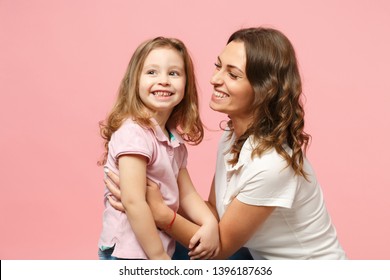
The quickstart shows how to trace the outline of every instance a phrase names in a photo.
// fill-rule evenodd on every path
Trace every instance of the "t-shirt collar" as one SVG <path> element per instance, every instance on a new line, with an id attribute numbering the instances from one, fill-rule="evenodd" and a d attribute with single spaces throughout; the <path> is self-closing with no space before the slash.
<path id="1" fill-rule="evenodd" d="M 175 148 L 179 146 L 181 145 L 179 144 L 184 144 L 184 140 L 182 138 L 177 132 L 176 128 L 171 126 L 172 127 L 168 127 L 168 130 L 171 136 L 169 140 L 162 130 L 160 126 L 154 118 L 151 118 L 152 123 L 154 127 L 153 131 L 158 141 L 162 142 L 166 142 L 171 146 Z"/>
<path id="2" fill-rule="evenodd" d="M 235 138 L 234 132 L 233 134 L 229 140 L 225 150 L 224 156 L 225 166 L 227 171 L 232 171 L 240 169 L 244 164 L 251 160 L 251 155 L 254 148 L 255 143 L 252 135 L 247 138 L 242 147 L 239 157 L 238 161 L 233 167 L 232 165 L 228 163 L 233 157 L 233 154 L 230 153 L 231 146 L 232 146 L 234 142 L 236 137 Z"/>

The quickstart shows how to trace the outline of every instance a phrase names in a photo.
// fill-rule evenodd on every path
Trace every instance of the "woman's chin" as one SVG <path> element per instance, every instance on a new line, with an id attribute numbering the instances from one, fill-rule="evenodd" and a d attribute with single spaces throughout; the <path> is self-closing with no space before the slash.
<path id="1" fill-rule="evenodd" d="M 220 113 L 225 113 L 226 104 L 225 106 L 224 101 L 225 100 L 219 99 L 215 100 L 215 98 L 212 98 L 210 101 L 209 106 L 213 111 L 222 112 Z"/>

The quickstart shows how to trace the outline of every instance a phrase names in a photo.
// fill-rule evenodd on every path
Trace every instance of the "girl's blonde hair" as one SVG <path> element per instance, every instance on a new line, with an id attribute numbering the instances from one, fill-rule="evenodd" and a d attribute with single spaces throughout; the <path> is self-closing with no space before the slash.
<path id="1" fill-rule="evenodd" d="M 259 144 L 253 151 L 252 156 L 259 156 L 268 149 L 273 148 L 282 156 L 293 169 L 297 175 L 303 176 L 307 179 L 303 166 L 304 153 L 310 140 L 310 135 L 304 132 L 304 110 L 301 102 L 302 92 L 302 85 L 294 48 L 286 36 L 279 31 L 271 28 L 248 28 L 239 30 L 232 34 L 227 43 L 234 41 L 244 42 L 246 53 L 246 75 L 255 92 L 255 98 L 252 108 L 254 120 L 245 133 L 237 139 L 231 150 L 234 156 L 230 164 L 236 164 L 242 147 L 246 139 L 252 135 Z M 292 150 L 292 155 L 288 154 L 283 147 L 286 143 Z M 232 125 L 230 121 L 228 125 L 232 130 Z"/>
<path id="2" fill-rule="evenodd" d="M 203 125 L 199 113 L 199 106 L 198 95 L 193 63 L 186 47 L 182 41 L 174 38 L 157 37 L 143 42 L 136 50 L 132 56 L 119 88 L 117 99 L 111 111 L 104 121 L 99 122 L 101 135 L 104 140 L 104 145 L 105 151 L 102 159 L 97 164 L 104 165 L 107 159 L 108 151 L 108 144 L 112 135 L 122 124 L 124 120 L 130 117 L 139 124 L 144 127 L 153 128 L 150 111 L 141 100 L 139 93 L 139 82 L 144 62 L 151 51 L 158 48 L 170 48 L 177 51 L 181 56 L 184 62 L 186 79 L 185 93 L 183 99 L 173 110 L 168 120 L 167 124 L 176 128 L 178 132 L 185 141 L 191 144 L 198 145 L 203 139 L 204 134 Z"/>

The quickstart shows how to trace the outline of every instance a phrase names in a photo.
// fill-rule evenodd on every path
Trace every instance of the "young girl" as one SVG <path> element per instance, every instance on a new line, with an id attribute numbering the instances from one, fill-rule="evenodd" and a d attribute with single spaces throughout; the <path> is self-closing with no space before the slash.
<path id="1" fill-rule="evenodd" d="M 170 229 L 175 219 L 179 206 L 193 221 L 201 226 L 199 231 L 194 236 L 195 242 L 202 243 L 205 256 L 211 257 L 218 253 L 219 238 L 217 221 L 193 186 L 186 167 L 187 161 L 187 152 L 184 141 L 194 144 L 200 143 L 203 138 L 203 129 L 198 110 L 198 98 L 192 61 L 185 46 L 180 40 L 161 37 L 157 37 L 140 45 L 132 56 L 120 87 L 116 103 L 104 123 L 101 123 L 101 134 L 105 142 L 105 157 L 100 163 L 117 174 L 119 174 L 122 197 L 121 201 L 125 209 L 125 213 L 114 209 L 109 203 L 110 193 L 106 188 L 105 195 L 105 210 L 103 216 L 103 227 L 99 242 L 99 259 L 170 259 L 174 251 L 175 242 L 165 231 Z M 158 184 L 165 202 L 172 211 L 172 218 L 169 224 L 157 229 L 151 212 L 146 200 L 146 192 L 147 178 Z"/>

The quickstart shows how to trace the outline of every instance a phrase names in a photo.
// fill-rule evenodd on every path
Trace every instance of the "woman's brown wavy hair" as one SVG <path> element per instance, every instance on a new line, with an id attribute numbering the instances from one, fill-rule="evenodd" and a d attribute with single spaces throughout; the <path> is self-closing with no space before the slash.
<path id="1" fill-rule="evenodd" d="M 153 128 L 150 118 L 151 117 L 150 108 L 147 108 L 139 96 L 139 82 L 144 62 L 151 51 L 158 48 L 170 48 L 178 51 L 184 61 L 186 77 L 186 82 L 184 98 L 173 110 L 167 122 L 170 126 L 174 126 L 185 141 L 191 144 L 198 145 L 203 139 L 204 134 L 203 125 L 199 113 L 199 102 L 193 62 L 186 47 L 182 41 L 174 38 L 157 37 L 143 42 L 136 50 L 132 56 L 120 85 L 116 102 L 107 117 L 104 121 L 99 122 L 101 135 L 104 140 L 104 145 L 105 151 L 102 158 L 97 164 L 104 165 L 107 159 L 108 151 L 108 144 L 112 135 L 122 124 L 125 119 L 131 118 L 142 126 Z"/>
<path id="2" fill-rule="evenodd" d="M 237 139 L 231 150 L 234 156 L 230 164 L 236 164 L 242 147 L 248 137 L 252 136 L 257 144 L 251 156 L 259 156 L 266 151 L 273 148 L 287 161 L 288 166 L 292 167 L 296 174 L 307 178 L 303 166 L 304 154 L 311 138 L 309 134 L 304 132 L 304 111 L 301 99 L 302 93 L 302 85 L 295 53 L 293 46 L 286 36 L 279 31 L 271 28 L 248 28 L 239 30 L 232 34 L 228 41 L 244 42 L 246 53 L 246 75 L 255 92 L 254 104 L 252 109 L 253 115 L 253 121 L 245 133 Z M 292 155 L 288 154 L 283 147 L 286 143 L 292 150 Z M 227 125 L 233 130 L 231 121 Z"/>

